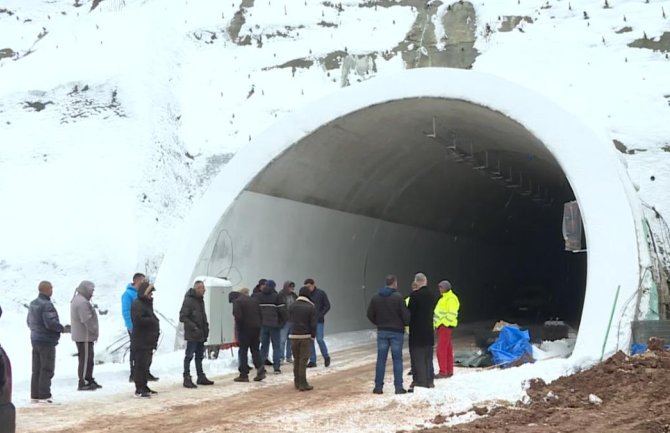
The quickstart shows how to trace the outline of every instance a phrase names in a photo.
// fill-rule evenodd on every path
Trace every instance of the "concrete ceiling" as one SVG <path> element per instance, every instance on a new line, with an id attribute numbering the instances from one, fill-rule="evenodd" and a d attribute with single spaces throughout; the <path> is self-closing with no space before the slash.
<path id="1" fill-rule="evenodd" d="M 563 202 L 573 198 L 572 191 L 555 159 L 539 141 L 520 124 L 490 109 L 460 100 L 432 98 L 398 100 L 374 106 L 349 114 L 323 126 L 291 147 L 271 163 L 246 188 L 251 191 L 418 227 L 454 234 L 495 237 L 511 230 L 528 229 L 529 221 L 540 221 L 550 212 L 555 220 Z"/>

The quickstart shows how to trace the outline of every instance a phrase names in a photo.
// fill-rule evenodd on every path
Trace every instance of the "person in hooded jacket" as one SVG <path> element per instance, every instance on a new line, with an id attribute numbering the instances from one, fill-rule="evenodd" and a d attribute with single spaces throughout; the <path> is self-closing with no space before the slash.
<path id="1" fill-rule="evenodd" d="M 281 373 L 280 366 L 280 341 L 281 329 L 287 320 L 286 306 L 282 303 L 278 293 L 275 291 L 276 283 L 272 280 L 268 280 L 262 289 L 261 293 L 257 293 L 254 297 L 260 305 L 261 315 L 261 332 L 260 336 L 261 350 L 261 360 L 264 365 L 268 358 L 270 341 L 272 345 L 273 355 L 272 365 L 276 374 Z"/>
<path id="2" fill-rule="evenodd" d="M 133 329 L 131 336 L 131 346 L 135 354 L 135 371 L 134 380 L 136 389 L 135 393 L 135 397 L 147 398 L 156 392 L 150 389 L 147 385 L 149 370 L 152 362 L 153 352 L 157 347 L 160 333 L 160 325 L 159 320 L 154 312 L 153 305 L 153 294 L 155 290 L 153 285 L 146 281 L 141 283 L 137 291 L 138 295 L 137 299 L 131 304 L 131 317 Z"/>
<path id="3" fill-rule="evenodd" d="M 71 336 L 77 347 L 78 359 L 78 391 L 84 391 L 95 390 L 102 387 L 93 379 L 94 355 L 94 344 L 97 340 L 99 335 L 99 326 L 97 313 L 94 307 L 90 301 L 93 295 L 95 286 L 93 282 L 85 280 L 79 284 L 71 301 L 70 309 L 71 317 Z"/>
<path id="4" fill-rule="evenodd" d="M 307 365 L 317 330 L 317 312 L 313 303 L 309 297 L 310 291 L 308 287 L 302 287 L 296 300 L 289 308 L 289 320 L 292 324 L 289 336 L 294 357 L 294 387 L 300 391 L 309 391 L 314 388 L 307 382 L 306 373 Z"/>
<path id="5" fill-rule="evenodd" d="M 132 334 L 133 326 L 131 316 L 131 309 L 132 303 L 138 298 L 138 289 L 141 284 L 145 282 L 146 276 L 141 273 L 135 273 L 132 278 L 132 283 L 127 284 L 121 299 L 122 309 L 122 313 L 129 337 L 132 341 Z M 129 354 L 130 369 L 129 382 L 134 382 L 135 356 L 133 348 L 131 343 Z M 149 381 L 158 381 L 159 378 L 149 373 L 148 378 Z"/>
<path id="6" fill-rule="evenodd" d="M 367 317 L 377 328 L 377 358 L 375 374 L 375 386 L 372 393 L 382 394 L 387 356 L 390 347 L 393 363 L 395 394 L 405 394 L 407 390 L 403 389 L 403 369 L 402 352 L 405 326 L 409 325 L 410 313 L 402 297 L 397 290 L 397 276 L 388 274 L 385 279 L 385 284 L 371 300 L 367 310 Z"/>
<path id="7" fill-rule="evenodd" d="M 209 334 L 209 325 L 205 309 L 204 300 L 204 296 L 206 289 L 203 281 L 198 280 L 194 284 L 193 288 L 189 289 L 186 294 L 180 312 L 180 320 L 184 325 L 184 337 L 187 343 L 185 352 L 183 378 L 184 378 L 183 386 L 186 388 L 198 388 L 193 383 L 190 374 L 190 366 L 191 360 L 195 357 L 195 363 L 197 375 L 197 379 L 196 383 L 200 385 L 213 385 L 214 383 L 207 378 L 203 370 L 202 364 L 204 356 L 205 344 Z"/>
<path id="8" fill-rule="evenodd" d="M 285 361 L 289 363 L 293 363 L 290 341 L 288 340 L 288 336 L 291 326 L 291 322 L 287 321 L 281 329 L 279 350 L 280 354 L 280 363 Z M 283 286 L 282 290 L 279 292 L 280 302 L 284 304 L 287 310 L 290 306 L 296 300 L 297 296 L 295 292 L 295 283 L 291 281 L 286 281 Z"/>

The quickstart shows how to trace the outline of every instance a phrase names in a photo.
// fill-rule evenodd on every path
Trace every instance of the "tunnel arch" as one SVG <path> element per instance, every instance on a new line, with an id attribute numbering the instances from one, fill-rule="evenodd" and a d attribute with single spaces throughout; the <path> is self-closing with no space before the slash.
<path id="1" fill-rule="evenodd" d="M 235 227 L 258 225 L 254 231 L 281 229 L 288 239 L 300 238 L 307 229 L 319 234 L 318 242 L 297 241 L 293 261 L 317 268 L 322 260 L 355 276 L 346 284 L 353 287 L 348 297 L 358 297 L 356 311 L 341 311 L 342 330 L 364 326 L 364 304 L 375 281 L 364 276 L 366 267 L 373 266 L 380 272 L 388 255 L 375 259 L 371 253 L 403 242 L 412 248 L 436 248 L 447 243 L 497 238 L 498 252 L 484 247 L 486 259 L 499 259 L 513 242 L 500 234 L 504 227 L 489 216 L 510 200 L 502 195 L 488 195 L 491 188 L 472 186 L 491 182 L 473 172 L 479 165 L 512 167 L 510 178 L 526 173 L 539 187 L 538 198 L 563 202 L 572 194 L 579 204 L 588 245 L 583 307 L 581 311 L 581 327 L 573 356 L 581 358 L 599 358 L 613 307 L 620 318 L 626 314 L 625 306 L 614 302 L 618 286 L 620 299 L 628 299 L 638 288 L 640 257 L 637 206 L 628 177 L 610 141 L 555 103 L 520 86 L 490 75 L 452 69 L 419 69 L 390 77 L 378 78 L 341 91 L 285 117 L 236 154 L 210 186 L 185 223 L 162 263 L 157 281 L 162 293 L 156 300 L 162 311 L 173 311 L 170 302 L 181 294 L 195 274 L 208 273 L 218 239 L 232 236 L 223 217 L 235 219 Z M 469 171 L 461 194 L 432 189 L 433 195 L 422 195 L 422 170 L 439 177 L 441 171 L 426 169 L 443 156 L 447 159 L 465 159 L 464 164 L 450 162 L 450 172 Z M 268 272 L 288 266 L 286 260 L 274 266 L 256 252 L 266 249 L 272 258 L 282 254 L 282 247 L 255 237 L 245 244 L 232 243 L 240 259 L 268 270 L 242 276 L 246 285 Z M 441 194 L 450 194 L 450 199 L 460 201 L 459 218 L 420 218 L 428 212 L 446 216 Z M 612 333 L 606 343 L 608 353 L 627 341 Z M 396 143 L 394 150 L 375 160 L 374 154 L 387 143 Z M 336 175 L 359 165 L 359 177 Z M 274 221 L 259 221 L 254 215 L 274 213 Z M 469 196 L 481 198 L 475 207 L 460 199 Z M 329 247 L 346 252 L 335 256 L 322 255 Z M 481 255 L 481 245 L 460 250 Z M 477 234 L 477 218 L 488 221 Z M 413 200 L 412 205 L 396 206 L 397 200 Z M 568 187 L 561 186 L 556 170 L 563 175 Z M 335 146 L 344 146 L 329 154 L 322 150 Z M 497 150 L 487 146 L 492 142 L 502 142 Z M 309 212 L 309 219 L 290 224 Z M 333 230 L 319 226 L 314 221 L 323 221 Z M 456 177 L 439 179 L 451 185 Z M 402 255 L 397 260 L 411 260 L 411 255 Z M 332 289 L 335 276 L 327 279 Z M 534 212 L 527 207 L 520 215 Z M 404 264 L 385 265 L 392 269 Z"/>

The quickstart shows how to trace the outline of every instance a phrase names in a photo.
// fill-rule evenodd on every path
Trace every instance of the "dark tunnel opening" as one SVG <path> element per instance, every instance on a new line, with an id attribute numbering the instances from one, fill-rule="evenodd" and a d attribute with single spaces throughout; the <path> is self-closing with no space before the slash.
<path id="1" fill-rule="evenodd" d="M 459 100 L 432 98 L 414 98 L 379 104 L 349 114 L 318 128 L 279 155 L 253 179 L 219 226 L 243 234 L 235 239 L 237 251 L 248 246 L 247 258 L 255 267 L 318 276 L 330 291 L 333 307 L 332 330 L 352 330 L 370 327 L 365 318 L 365 306 L 387 273 L 397 273 L 403 294 L 408 294 L 414 272 L 424 272 L 434 286 L 443 278 L 451 281 L 461 300 L 461 322 L 494 322 L 501 320 L 532 326 L 557 317 L 578 328 L 584 301 L 587 269 L 586 254 L 566 251 L 562 232 L 563 204 L 576 198 L 554 155 L 522 125 L 491 109 Z M 292 245 L 290 257 L 278 257 L 278 247 L 267 251 L 254 249 L 252 240 L 263 235 L 266 242 Z M 282 231 L 273 230 L 280 220 Z"/>

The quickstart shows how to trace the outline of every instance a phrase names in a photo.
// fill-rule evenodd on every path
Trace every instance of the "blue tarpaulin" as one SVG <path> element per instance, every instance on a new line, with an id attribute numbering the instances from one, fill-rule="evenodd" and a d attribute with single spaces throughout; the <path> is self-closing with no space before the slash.
<path id="1" fill-rule="evenodd" d="M 634 343 L 631 347 L 631 355 L 634 355 L 642 353 L 647 351 L 648 347 L 647 348 L 647 344 L 638 343 Z M 670 344 L 667 344 L 663 346 L 665 350 L 669 350 L 670 348 Z"/>
<path id="2" fill-rule="evenodd" d="M 503 326 L 497 339 L 488 349 L 491 354 L 494 365 L 499 365 L 505 367 L 511 363 L 525 356 L 528 360 L 532 360 L 532 348 L 528 331 L 511 326 Z"/>

